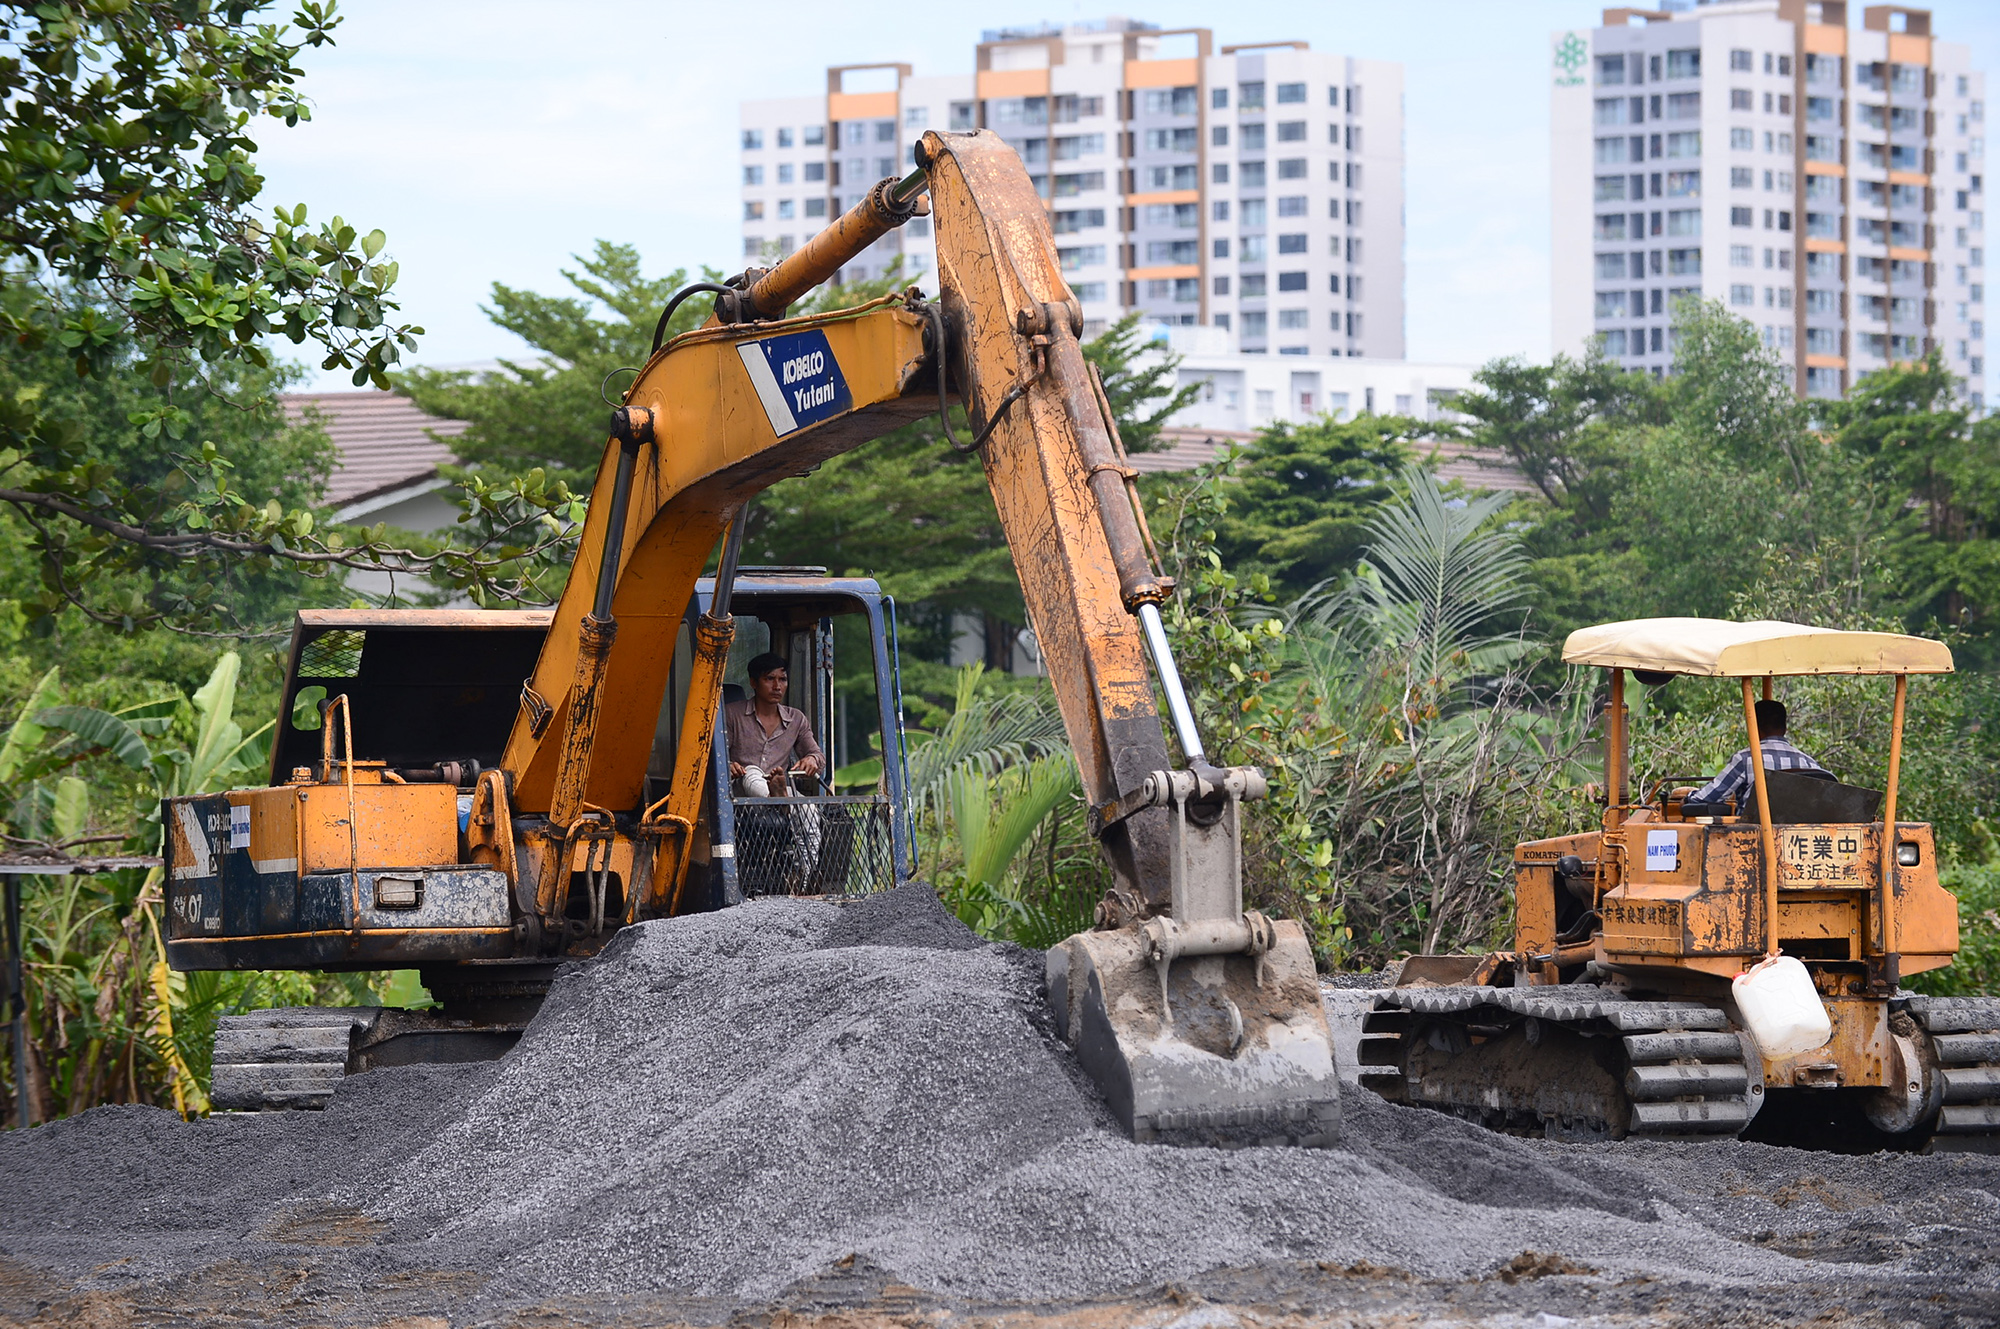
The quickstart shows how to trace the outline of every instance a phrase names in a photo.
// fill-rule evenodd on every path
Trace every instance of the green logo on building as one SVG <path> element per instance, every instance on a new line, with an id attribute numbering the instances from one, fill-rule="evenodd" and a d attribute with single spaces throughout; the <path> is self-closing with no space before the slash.
<path id="1" fill-rule="evenodd" d="M 1588 46 L 1575 32 L 1569 32 L 1554 50 L 1554 65 L 1557 71 L 1553 84 L 1558 87 L 1581 86 L 1585 81 L 1581 73 L 1588 60 Z"/>

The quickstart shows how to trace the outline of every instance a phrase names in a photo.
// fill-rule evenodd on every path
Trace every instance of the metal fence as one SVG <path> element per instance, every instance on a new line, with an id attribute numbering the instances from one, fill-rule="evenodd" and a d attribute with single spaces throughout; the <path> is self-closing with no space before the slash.
<path id="1" fill-rule="evenodd" d="M 889 800 L 881 795 L 859 796 L 801 796 L 785 798 L 734 797 L 736 863 L 740 889 L 744 896 L 795 894 L 858 894 L 889 889 L 896 883 Z"/>

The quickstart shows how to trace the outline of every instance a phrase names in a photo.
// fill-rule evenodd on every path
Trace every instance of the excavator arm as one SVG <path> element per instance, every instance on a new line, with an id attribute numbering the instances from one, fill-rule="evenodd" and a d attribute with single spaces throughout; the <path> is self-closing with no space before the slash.
<path id="1" fill-rule="evenodd" d="M 636 809 L 652 885 L 630 897 L 628 920 L 678 911 L 731 630 L 726 600 L 746 503 L 763 488 L 960 398 L 989 483 L 1115 884 L 1098 909 L 1098 926 L 1049 952 L 1049 996 L 1065 1032 L 1135 1138 L 1326 1144 L 1338 1126 L 1331 1045 L 1309 947 L 1299 926 L 1242 908 L 1240 808 L 1266 791 L 1258 771 L 1210 764 L 1173 662 L 1159 608 L 1173 588 L 1160 574 L 1103 388 L 1082 353 L 1080 307 L 1062 277 L 1045 208 L 1012 148 L 982 132 L 923 135 L 915 175 L 878 184 L 858 206 L 777 266 L 732 278 L 711 322 L 656 351 L 616 411 L 577 562 L 508 742 L 518 903 L 552 927 L 561 921 L 558 886 L 584 838 Z M 941 298 L 930 304 L 914 292 L 834 314 L 789 320 L 789 306 L 925 206 L 935 218 Z M 675 774 L 664 799 L 639 809 L 645 766 L 676 624 L 718 539 L 725 543 L 714 608 L 701 622 Z M 1165 698 L 1183 763 L 1172 761 L 1155 697 Z"/>

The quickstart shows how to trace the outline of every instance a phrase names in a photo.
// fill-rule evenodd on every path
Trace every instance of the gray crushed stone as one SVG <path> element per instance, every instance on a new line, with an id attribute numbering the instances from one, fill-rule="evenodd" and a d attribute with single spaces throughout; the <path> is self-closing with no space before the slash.
<path id="1" fill-rule="evenodd" d="M 943 1297 L 1012 1301 L 1092 1297 L 1283 1261 L 1387 1266 L 1429 1279 L 1484 1279 L 1526 1250 L 1559 1253 L 1609 1279 L 1665 1279 L 1731 1294 L 1777 1286 L 1858 1285 L 1928 1297 L 2000 1287 L 2000 1160 L 1966 1156 L 1846 1158 L 1730 1142 L 1569 1146 L 1505 1137 L 1348 1088 L 1340 1149 L 1223 1151 L 1136 1146 L 1122 1136 L 1050 1025 L 1037 953 L 981 943 L 918 887 L 855 904 L 780 901 L 627 929 L 593 962 L 566 966 L 522 1043 L 498 1064 L 382 1070 L 349 1079 L 325 1113 L 232 1117 L 188 1124 L 155 1109 L 113 1108 L 0 1139 L 0 1256 L 96 1287 L 162 1280 L 281 1249 L 298 1259 L 297 1231 L 351 1220 L 367 1243 L 320 1242 L 319 1269 L 378 1281 L 384 1269 L 476 1270 L 482 1305 L 529 1305 L 554 1297 L 686 1296 L 762 1304 L 833 1269 L 860 1266 Z"/>

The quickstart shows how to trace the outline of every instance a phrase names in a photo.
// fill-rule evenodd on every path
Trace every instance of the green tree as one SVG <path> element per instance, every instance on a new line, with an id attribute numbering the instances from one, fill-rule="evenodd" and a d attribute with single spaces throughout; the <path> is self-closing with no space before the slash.
<path id="1" fill-rule="evenodd" d="M 561 270 L 575 295 L 550 296 L 495 283 L 484 312 L 493 324 L 519 337 L 535 355 L 502 361 L 499 372 L 472 373 L 418 368 L 395 376 L 395 386 L 428 413 L 470 423 L 466 431 L 448 441 L 467 469 L 503 477 L 538 468 L 580 490 L 588 488 L 605 446 L 606 394 L 614 399 L 629 378 L 606 378 L 647 361 L 658 316 L 672 295 L 689 282 L 685 268 L 658 278 L 645 277 L 637 247 L 599 241 L 589 256 L 576 257 L 577 268 Z M 709 299 L 698 296 L 679 307 L 667 335 L 688 331 L 708 317 Z M 710 270 L 701 279 L 719 281 L 721 274 Z"/>
<path id="2" fill-rule="evenodd" d="M 1397 473 L 1415 457 L 1414 442 L 1429 435 L 1429 425 L 1407 417 L 1365 415 L 1344 423 L 1326 415 L 1302 424 L 1279 421 L 1264 427 L 1245 452 L 1237 470 L 1237 483 L 1228 492 L 1228 509 L 1216 530 L 1215 548 L 1226 565 L 1240 573 L 1253 570 L 1267 573 L 1273 591 L 1286 601 L 1348 573 L 1360 551 L 1372 513 L 1397 493 Z"/>
<path id="3" fill-rule="evenodd" d="M 1903 591 L 1902 616 L 1914 627 L 1930 620 L 1960 628 L 1981 661 L 1991 659 L 1995 615 L 2000 613 L 2000 540 L 1994 539 L 2000 518 L 2000 421 L 1990 417 L 1974 422 L 1942 357 L 1935 351 L 1919 362 L 1891 367 L 1863 377 L 1845 400 L 1825 404 L 1825 422 L 1846 454 L 1859 460 L 1890 495 L 1908 498 L 1891 541 Z"/>

